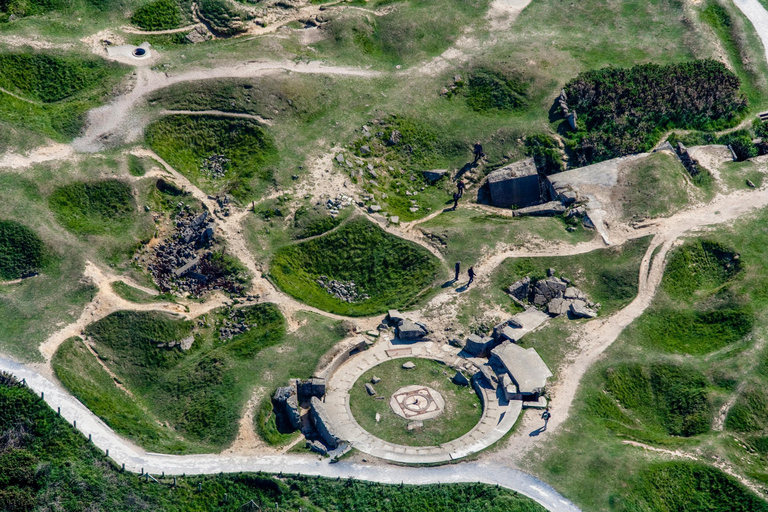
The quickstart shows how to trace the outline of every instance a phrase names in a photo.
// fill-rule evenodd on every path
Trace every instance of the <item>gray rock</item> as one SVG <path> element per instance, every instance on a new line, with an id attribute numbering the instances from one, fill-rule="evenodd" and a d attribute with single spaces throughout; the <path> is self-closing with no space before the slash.
<path id="1" fill-rule="evenodd" d="M 547 276 L 549 277 L 551 277 L 555 276 L 555 272 L 556 272 L 554 268 L 548 268 L 547 271 Z"/>
<path id="2" fill-rule="evenodd" d="M 367 155 L 371 154 L 371 152 L 370 147 L 366 145 L 367 146 L 362 146 L 360 149 L 360 153 L 363 155 Z"/>
<path id="3" fill-rule="evenodd" d="M 375 205 L 371 205 L 368 207 L 368 211 L 371 213 L 375 213 L 381 211 L 381 206 L 377 204 L 373 204 Z"/>
<path id="4" fill-rule="evenodd" d="M 464 348 L 466 343 L 462 340 L 458 338 L 452 338 L 449 342 L 451 346 L 453 346 L 459 348 Z"/>
<path id="5" fill-rule="evenodd" d="M 469 386 L 469 381 L 465 375 L 460 371 L 457 371 L 452 380 L 455 384 L 462 386 Z"/>
<path id="6" fill-rule="evenodd" d="M 375 416 L 375 420 L 378 424 L 379 421 L 380 423 L 381 417 L 380 413 L 377 412 Z"/>
<path id="7" fill-rule="evenodd" d="M 327 450 L 325 446 L 322 442 L 316 441 L 307 441 L 306 446 L 312 451 L 324 456 L 327 455 Z"/>
<path id="8" fill-rule="evenodd" d="M 572 302 L 561 298 L 554 298 L 549 302 L 548 307 L 548 313 L 553 316 L 559 316 L 568 312 Z"/>
<path id="9" fill-rule="evenodd" d="M 423 171 L 423 174 L 426 180 L 431 183 L 435 183 L 444 177 L 448 171 L 445 169 L 435 169 L 431 170 Z"/>
<path id="10" fill-rule="evenodd" d="M 399 143 L 401 139 L 401 133 L 397 130 L 393 130 L 387 142 L 388 145 L 395 145 Z"/>
<path id="11" fill-rule="evenodd" d="M 423 422 L 421 421 L 413 421 L 408 423 L 407 427 L 408 431 L 419 430 L 424 427 L 423 426 Z"/>
<path id="12" fill-rule="evenodd" d="M 403 340 L 410 340 L 419 339 L 423 337 L 427 334 L 427 330 L 421 326 L 407 319 L 405 319 L 397 328 L 397 337 Z"/>
<path id="13" fill-rule="evenodd" d="M 512 284 L 508 289 L 509 294 L 515 298 L 521 301 L 527 301 L 529 296 L 531 279 L 526 276 L 526 277 Z"/>
<path id="14" fill-rule="evenodd" d="M 580 289 L 573 287 L 567 287 L 564 293 L 564 298 L 572 300 L 578 299 L 579 300 L 585 300 L 586 296 Z"/>
<path id="15" fill-rule="evenodd" d="M 390 216 L 389 219 L 389 223 L 393 225 L 399 225 L 400 221 L 399 216 Z"/>
<path id="16" fill-rule="evenodd" d="M 402 368 L 405 369 L 411 369 L 415 368 L 416 365 L 411 361 L 407 361 L 406 363 L 403 363 Z"/>
<path id="17" fill-rule="evenodd" d="M 374 396 L 376 395 L 376 391 L 373 386 L 369 383 L 366 383 L 365 386 L 367 392 L 370 396 Z"/>
<path id="18" fill-rule="evenodd" d="M 541 306 L 549 302 L 554 298 L 558 297 L 562 298 L 566 288 L 566 283 L 556 277 L 551 277 L 547 279 L 538 281 L 535 286 L 535 292 L 534 303 Z"/>
<path id="19" fill-rule="evenodd" d="M 374 384 L 376 384 L 380 382 L 381 380 L 380 378 L 374 375 L 371 379 L 371 383 Z"/>
<path id="20" fill-rule="evenodd" d="M 577 318 L 595 318 L 597 315 L 597 313 L 582 303 L 575 302 L 571 304 L 570 309 L 572 315 Z"/>
<path id="21" fill-rule="evenodd" d="M 487 353 L 493 340 L 493 338 L 473 334 L 467 337 L 464 351 L 475 357 L 484 357 Z"/>
<path id="22" fill-rule="evenodd" d="M 405 319 L 398 310 L 388 310 L 387 318 L 392 325 L 398 326 L 402 324 Z"/>
<path id="23" fill-rule="evenodd" d="M 342 155 L 341 153 L 336 156 L 336 161 L 340 163 L 344 163 L 345 160 L 343 154 Z"/>

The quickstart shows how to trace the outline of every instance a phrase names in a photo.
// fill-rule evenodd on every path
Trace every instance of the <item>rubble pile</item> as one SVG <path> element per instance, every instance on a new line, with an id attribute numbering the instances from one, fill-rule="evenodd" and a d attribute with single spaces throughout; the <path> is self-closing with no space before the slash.
<path id="1" fill-rule="evenodd" d="M 244 333 L 257 326 L 256 324 L 249 324 L 244 321 L 244 316 L 242 310 L 238 309 L 232 309 L 229 313 L 228 317 L 220 327 L 219 330 L 219 338 L 222 340 L 227 340 L 231 339 L 235 336 Z"/>
<path id="2" fill-rule="evenodd" d="M 342 193 L 335 198 L 328 198 L 325 205 L 329 212 L 333 216 L 338 215 L 341 209 L 352 205 L 354 201 L 353 198 Z"/>
<path id="3" fill-rule="evenodd" d="M 231 293 L 241 294 L 245 288 L 236 282 L 235 276 L 226 275 L 214 259 L 210 248 L 214 239 L 213 221 L 206 211 L 198 215 L 188 210 L 183 210 L 176 216 L 174 233 L 163 242 L 157 245 L 148 269 L 155 282 L 162 292 L 187 293 L 196 297 L 209 290 L 223 289 Z"/>
<path id="4" fill-rule="evenodd" d="M 200 167 L 200 170 L 202 174 L 211 179 L 218 179 L 223 178 L 229 169 L 230 161 L 231 160 L 222 155 L 213 154 L 203 160 Z"/>
<path id="5" fill-rule="evenodd" d="M 326 290 L 330 295 L 334 296 L 340 300 L 350 303 L 360 302 L 370 299 L 369 295 L 362 293 L 357 289 L 357 285 L 351 281 L 345 282 L 331 279 L 323 275 L 315 281 Z"/>
<path id="6" fill-rule="evenodd" d="M 598 315 L 596 311 L 601 305 L 592 303 L 584 292 L 575 287 L 571 286 L 570 280 L 555 276 L 555 269 L 549 269 L 547 278 L 534 281 L 530 277 L 526 277 L 512 284 L 508 289 L 509 296 L 522 305 L 532 304 L 543 309 L 552 316 L 568 315 L 572 318 L 594 318 Z"/>

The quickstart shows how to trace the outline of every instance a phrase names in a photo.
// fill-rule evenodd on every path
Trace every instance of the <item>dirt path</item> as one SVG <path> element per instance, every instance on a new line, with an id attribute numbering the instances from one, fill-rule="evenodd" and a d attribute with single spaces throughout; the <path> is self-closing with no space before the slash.
<path id="1" fill-rule="evenodd" d="M 50 144 L 36 148 L 24 155 L 10 152 L 6 153 L 0 157 L 0 168 L 20 169 L 29 167 L 36 164 L 52 161 L 70 160 L 76 158 L 73 148 L 69 145 L 58 143 L 50 143 Z"/>
<path id="2" fill-rule="evenodd" d="M 724 430 L 724 424 L 730 410 L 744 390 L 749 380 L 742 380 L 725 403 L 721 407 L 713 420 L 712 431 L 720 432 Z M 761 337 L 746 351 L 739 357 L 747 361 L 747 366 L 739 372 L 744 375 L 750 375 L 754 369 L 761 361 L 759 357 L 766 345 L 768 339 Z"/>
<path id="3" fill-rule="evenodd" d="M 127 33 L 143 35 L 156 35 L 171 34 L 183 32 L 188 32 L 193 30 L 198 27 L 205 26 L 201 23 L 195 23 L 187 26 L 171 29 L 153 31 L 149 31 L 138 29 L 134 27 L 128 26 L 124 26 L 120 27 L 120 31 Z"/>
<path id="4" fill-rule="evenodd" d="M 273 125 L 273 121 L 257 115 L 238 113 L 226 112 L 215 110 L 203 110 L 199 111 L 187 110 L 163 110 L 158 114 L 163 115 L 211 115 L 236 118 L 250 119 L 269 126 Z"/>

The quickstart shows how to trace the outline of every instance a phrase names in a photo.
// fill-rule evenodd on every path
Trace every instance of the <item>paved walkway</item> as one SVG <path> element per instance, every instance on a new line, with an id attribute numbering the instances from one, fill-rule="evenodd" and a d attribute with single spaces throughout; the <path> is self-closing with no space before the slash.
<path id="1" fill-rule="evenodd" d="M 71 423 L 76 423 L 76 428 L 86 436 L 91 435 L 94 444 L 119 464 L 125 464 L 126 470 L 134 472 L 146 471 L 153 474 L 182 475 L 246 472 L 258 472 L 296 474 L 334 478 L 352 478 L 380 483 L 397 484 L 404 482 L 415 484 L 478 482 L 501 486 L 513 490 L 531 498 L 552 512 L 579 512 L 578 508 L 545 483 L 526 473 L 504 466 L 476 463 L 456 464 L 432 468 L 416 468 L 362 464 L 342 462 L 331 464 L 327 460 L 307 455 L 233 456 L 214 454 L 178 456 L 148 453 L 119 436 L 81 403 L 58 385 L 25 365 L 0 357 L 0 371 L 5 371 L 25 380 L 29 388 L 37 393 L 43 392 L 45 401 L 55 410 L 60 409 L 62 417 Z"/>
<path id="2" fill-rule="evenodd" d="M 750 21 L 763 44 L 765 51 L 766 59 L 768 59 L 768 12 L 758 0 L 733 0 L 735 5 L 739 8 Z"/>
<path id="3" fill-rule="evenodd" d="M 352 357 L 337 369 L 328 381 L 325 406 L 337 435 L 359 450 L 379 458 L 396 462 L 421 464 L 446 462 L 459 459 L 480 451 L 499 441 L 514 425 L 522 409 L 522 401 L 505 401 L 502 389 L 482 388 L 483 413 L 479 422 L 471 431 L 454 440 L 439 446 L 414 447 L 387 442 L 370 434 L 358 424 L 351 412 L 349 391 L 363 373 L 387 360 L 424 358 L 442 361 L 449 366 L 458 368 L 472 363 L 458 356 L 460 349 L 448 345 L 429 342 L 419 342 L 408 344 L 394 344 L 384 335 L 373 347 Z"/>

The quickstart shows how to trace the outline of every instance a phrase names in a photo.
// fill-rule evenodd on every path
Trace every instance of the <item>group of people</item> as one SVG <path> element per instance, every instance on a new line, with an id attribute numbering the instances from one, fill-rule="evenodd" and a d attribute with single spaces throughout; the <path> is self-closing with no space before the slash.
<path id="1" fill-rule="evenodd" d="M 466 286 L 469 286 L 473 282 L 476 275 L 474 271 L 473 266 L 470 266 L 467 272 L 469 280 Z M 461 267 L 461 262 L 457 261 L 455 265 L 455 276 L 453 282 L 457 282 L 459 279 Z"/>

